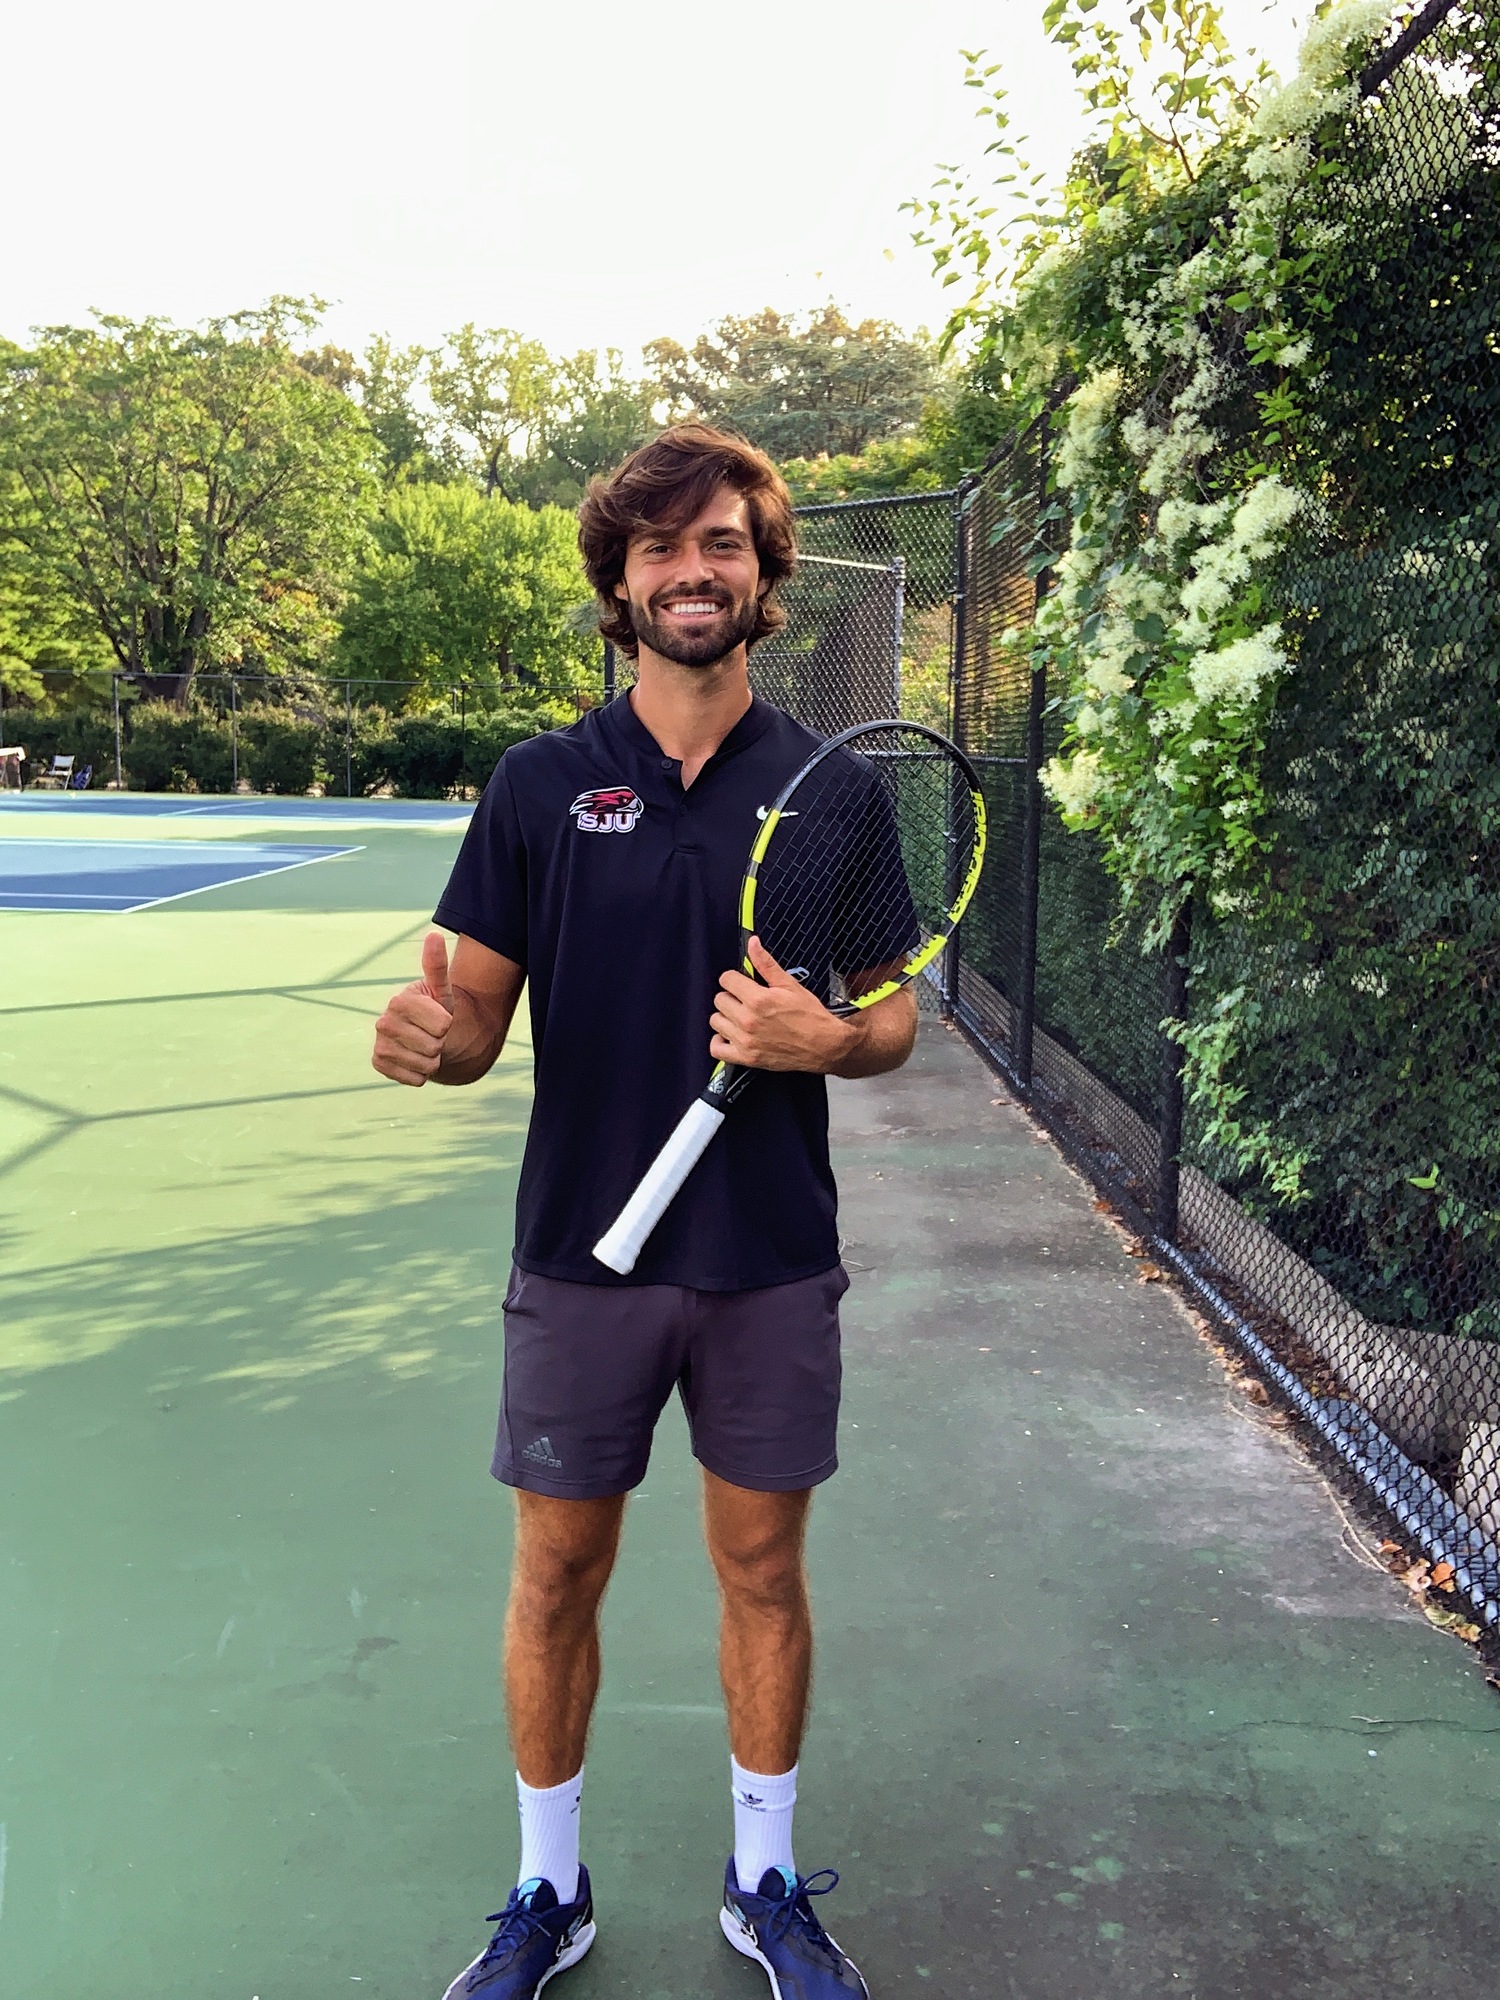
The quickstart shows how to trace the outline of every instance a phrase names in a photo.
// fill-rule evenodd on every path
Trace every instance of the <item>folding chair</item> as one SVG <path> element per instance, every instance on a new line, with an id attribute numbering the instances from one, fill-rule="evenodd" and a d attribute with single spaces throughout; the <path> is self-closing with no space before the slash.
<path id="1" fill-rule="evenodd" d="M 53 787 L 67 789 L 72 785 L 75 755 L 53 755 L 49 769 L 33 780 L 33 788 L 46 788 Z"/>

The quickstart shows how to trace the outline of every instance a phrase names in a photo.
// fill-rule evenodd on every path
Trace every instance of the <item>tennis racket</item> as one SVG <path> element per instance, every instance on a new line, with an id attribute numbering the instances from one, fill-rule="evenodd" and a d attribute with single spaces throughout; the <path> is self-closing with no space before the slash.
<path id="1" fill-rule="evenodd" d="M 888 719 L 852 728 L 820 745 L 766 809 L 750 852 L 739 897 L 740 955 L 744 973 L 755 977 L 747 949 L 752 935 L 835 1014 L 850 1015 L 874 1006 L 917 978 L 940 954 L 973 896 L 985 854 L 986 808 L 973 765 L 944 735 L 919 724 Z M 617 1274 L 630 1273 L 641 1250 L 754 1071 L 720 1062 L 592 1253 Z"/>

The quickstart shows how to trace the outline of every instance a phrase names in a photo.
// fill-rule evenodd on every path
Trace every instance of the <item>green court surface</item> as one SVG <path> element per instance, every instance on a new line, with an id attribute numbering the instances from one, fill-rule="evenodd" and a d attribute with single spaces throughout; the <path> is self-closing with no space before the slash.
<path id="1" fill-rule="evenodd" d="M 512 1882 L 516 1835 L 493 1666 L 509 1539 L 507 1499 L 488 1477 L 514 1180 L 529 1106 L 528 1053 L 520 1037 L 492 1078 L 470 1091 L 400 1091 L 368 1068 L 371 1016 L 407 976 L 457 833 L 374 822 L 355 853 L 129 915 L 0 914 L 0 1825 L 0 1995 L 233 2000 L 437 2000 Z M 821 1676 L 797 1819 L 799 1864 L 845 1871 L 828 1920 L 887 1998 L 1342 2000 L 1496 1988 L 1500 1905 L 1493 1866 L 1500 1709 L 1471 1654 L 1414 1615 L 1397 1585 L 1355 1561 L 1323 1481 L 1239 1395 L 1164 1288 L 1143 1285 L 1089 1195 L 953 1036 L 931 1025 L 908 1071 L 833 1092 L 850 1271 L 844 1464 L 814 1514 Z M 601 1933 L 592 1958 L 549 1991 L 583 2000 L 753 2000 L 766 1983 L 719 1939 L 714 1912 L 728 1834 L 727 1769 L 690 1459 L 676 1410 L 668 1411 L 607 1609 L 606 1678 L 584 1806 Z M 269 836 L 191 819 L 192 839 Z M 273 837 L 339 841 L 344 827 Z"/>

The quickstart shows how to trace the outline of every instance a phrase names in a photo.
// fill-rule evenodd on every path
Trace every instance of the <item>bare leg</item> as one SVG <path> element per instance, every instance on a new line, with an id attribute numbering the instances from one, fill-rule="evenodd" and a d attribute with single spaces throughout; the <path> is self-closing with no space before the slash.
<path id="1" fill-rule="evenodd" d="M 626 1496 L 597 1500 L 569 1501 L 517 1490 L 516 1545 L 504 1640 L 504 1675 L 511 1742 L 521 1779 L 538 1790 L 566 1783 L 583 1766 L 588 1727 L 600 1679 L 598 1610 L 615 1561 Z"/>
<path id="2" fill-rule="evenodd" d="M 784 1773 L 797 1763 L 807 1714 L 812 1664 L 812 1627 L 804 1560 L 805 1535 L 811 1492 L 765 1493 L 736 1487 L 705 1471 L 705 1533 L 721 1596 L 720 1668 L 726 1703 L 732 1752 L 744 1769 L 768 1775 Z"/>

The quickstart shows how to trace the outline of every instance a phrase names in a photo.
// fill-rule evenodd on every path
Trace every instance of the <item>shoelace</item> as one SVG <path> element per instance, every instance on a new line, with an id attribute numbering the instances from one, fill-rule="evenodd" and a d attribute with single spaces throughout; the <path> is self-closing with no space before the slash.
<path id="1" fill-rule="evenodd" d="M 506 1959 L 514 1956 L 535 1934 L 546 1932 L 547 1927 L 542 1918 L 525 1903 L 514 1896 L 505 1910 L 487 1915 L 484 1921 L 499 1925 L 483 1956 L 470 1976 L 469 1989 L 473 1990 L 478 1976 L 487 1972 Z"/>
<path id="2" fill-rule="evenodd" d="M 826 1868 L 806 1877 L 798 1876 L 785 1900 L 777 1903 L 767 1923 L 767 1936 L 776 1941 L 783 1941 L 793 1929 L 802 1941 L 835 1960 L 839 1954 L 811 1907 L 810 1898 L 831 1893 L 840 1880 L 837 1870 Z M 829 1878 L 821 1887 L 817 1886 L 825 1877 Z"/>

